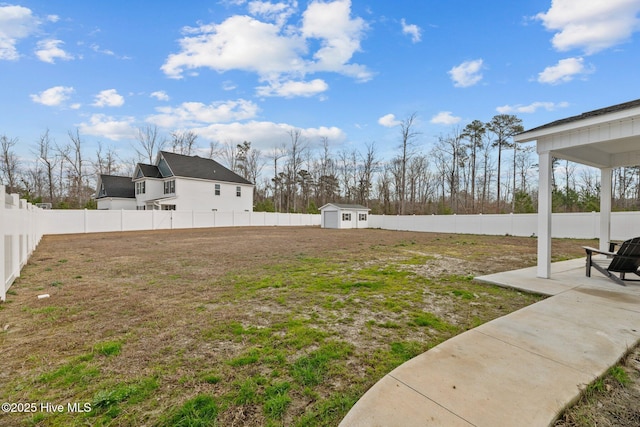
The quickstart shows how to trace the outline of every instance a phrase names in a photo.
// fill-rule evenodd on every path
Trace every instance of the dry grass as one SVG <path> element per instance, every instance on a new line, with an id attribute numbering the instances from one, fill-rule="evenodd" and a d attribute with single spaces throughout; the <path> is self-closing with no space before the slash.
<path id="1" fill-rule="evenodd" d="M 46 236 L 8 294 L 8 301 L 0 306 L 0 344 L 3 368 L 0 372 L 0 395 L 8 402 L 47 402 L 66 405 L 63 415 L 44 412 L 0 415 L 0 424 L 17 425 L 313 425 L 335 425 L 360 395 L 390 369 L 456 334 L 537 301 L 540 297 L 471 282 L 471 277 L 535 264 L 536 240 L 529 238 L 415 233 L 374 230 L 321 230 L 317 228 L 237 228 Z M 592 241 L 554 240 L 554 260 L 582 256 L 581 245 Z M 90 413 L 68 413 L 68 402 L 89 403 Z M 51 298 L 37 299 L 46 292 Z"/>

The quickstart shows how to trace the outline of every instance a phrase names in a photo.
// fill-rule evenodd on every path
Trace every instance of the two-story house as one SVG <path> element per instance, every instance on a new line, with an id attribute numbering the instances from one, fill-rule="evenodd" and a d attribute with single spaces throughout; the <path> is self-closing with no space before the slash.
<path id="1" fill-rule="evenodd" d="M 136 165 L 133 176 L 130 180 L 135 202 L 131 208 L 141 210 L 159 209 L 164 210 L 234 211 L 253 211 L 253 194 L 254 184 L 213 160 L 196 156 L 188 156 L 162 151 L 157 154 L 155 165 L 140 163 Z M 108 208 L 105 203 L 101 206 L 100 190 L 98 196 L 98 208 Z M 104 175 L 100 181 L 104 184 Z"/>

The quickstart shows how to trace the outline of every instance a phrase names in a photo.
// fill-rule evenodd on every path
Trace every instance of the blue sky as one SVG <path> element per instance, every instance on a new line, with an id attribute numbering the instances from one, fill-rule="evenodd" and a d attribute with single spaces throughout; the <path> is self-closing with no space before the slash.
<path id="1" fill-rule="evenodd" d="M 334 150 L 360 148 L 374 142 L 380 157 L 391 158 L 399 145 L 398 121 L 417 113 L 418 146 L 426 150 L 441 136 L 476 119 L 488 122 L 496 113 L 518 114 L 526 128 L 598 108 L 640 98 L 640 73 L 639 22 L 640 0 L 532 0 L 526 1 L 428 0 L 384 1 L 380 0 L 252 1 L 241 0 L 139 1 L 63 1 L 31 0 L 0 3 L 0 133 L 19 140 L 16 151 L 27 160 L 39 136 L 47 129 L 60 146 L 68 143 L 67 131 L 78 129 L 85 142 L 85 157 L 93 157 L 98 141 L 105 147 L 111 147 L 124 159 L 134 158 L 135 133 L 140 126 L 156 125 L 166 134 L 176 130 L 192 130 L 199 135 L 199 146 L 206 149 L 211 141 L 237 144 L 247 139 L 264 152 L 289 141 L 288 131 L 299 128 L 312 147 L 320 145 L 320 137 L 327 137 Z"/>

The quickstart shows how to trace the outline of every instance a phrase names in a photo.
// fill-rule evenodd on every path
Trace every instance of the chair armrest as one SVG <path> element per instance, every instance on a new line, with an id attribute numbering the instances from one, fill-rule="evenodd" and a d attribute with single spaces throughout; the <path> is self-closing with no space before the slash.
<path id="1" fill-rule="evenodd" d="M 616 253 L 611 252 L 607 251 L 602 251 L 598 249 L 586 246 L 583 246 L 588 256 L 594 253 L 596 253 L 601 254 L 609 256 L 616 256 Z"/>

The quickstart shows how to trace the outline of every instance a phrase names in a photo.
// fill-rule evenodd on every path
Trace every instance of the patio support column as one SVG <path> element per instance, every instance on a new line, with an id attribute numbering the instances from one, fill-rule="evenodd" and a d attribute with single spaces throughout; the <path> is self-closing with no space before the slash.
<path id="1" fill-rule="evenodd" d="M 600 218 L 599 237 L 599 249 L 603 251 L 609 251 L 610 233 L 612 198 L 612 168 L 602 168 L 601 171 Z"/>
<path id="2" fill-rule="evenodd" d="M 537 251 L 537 277 L 544 278 L 550 278 L 551 266 L 551 236 L 552 202 L 552 155 L 549 150 L 544 152 L 539 152 L 539 182 L 538 205 L 538 228 Z"/>

